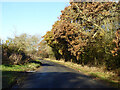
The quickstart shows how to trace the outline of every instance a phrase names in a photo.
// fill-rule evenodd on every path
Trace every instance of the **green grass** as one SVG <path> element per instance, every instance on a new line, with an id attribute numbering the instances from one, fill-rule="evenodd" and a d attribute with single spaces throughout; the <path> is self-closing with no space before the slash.
<path id="1" fill-rule="evenodd" d="M 107 78 L 98 74 L 94 73 L 90 73 L 91 76 L 93 76 L 99 80 L 109 85 L 110 86 L 114 87 L 115 88 L 120 88 L 120 82 L 119 81 L 115 81 L 108 78 L 110 77 Z"/>
<path id="2" fill-rule="evenodd" d="M 39 60 L 35 60 L 33 61 L 32 61 L 24 65 L 0 65 L 0 69 L 2 72 L 2 87 L 5 88 L 9 88 L 14 84 L 21 81 L 23 79 L 25 79 L 23 78 L 27 75 L 27 71 L 35 71 L 39 66 L 40 68 L 41 62 Z"/>

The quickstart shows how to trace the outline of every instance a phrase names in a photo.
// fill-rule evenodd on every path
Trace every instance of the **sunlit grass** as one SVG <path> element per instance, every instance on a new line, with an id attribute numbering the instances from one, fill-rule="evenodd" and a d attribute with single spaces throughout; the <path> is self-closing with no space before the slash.
<path id="1" fill-rule="evenodd" d="M 5 71 L 25 71 L 34 70 L 41 65 L 38 63 L 28 63 L 24 65 L 0 65 L 0 70 Z M 39 60 L 35 60 L 35 61 L 40 62 Z"/>
<path id="2" fill-rule="evenodd" d="M 24 65 L 11 65 L 13 66 L 5 65 L 1 65 L 1 66 L 0 70 L 5 71 L 25 71 L 37 69 L 35 68 L 39 66 L 39 64 L 31 63 L 28 64 Z"/>
<path id="3" fill-rule="evenodd" d="M 23 72 L 32 71 L 36 70 L 39 66 L 40 68 L 41 62 L 40 64 L 40 60 L 35 60 L 32 62 L 30 62 L 24 65 L 0 65 L 0 69 L 2 72 L 2 82 L 3 86 L 2 84 L 3 88 L 8 88 L 12 86 L 12 84 L 16 83 L 16 82 L 21 80 L 27 75 Z"/>

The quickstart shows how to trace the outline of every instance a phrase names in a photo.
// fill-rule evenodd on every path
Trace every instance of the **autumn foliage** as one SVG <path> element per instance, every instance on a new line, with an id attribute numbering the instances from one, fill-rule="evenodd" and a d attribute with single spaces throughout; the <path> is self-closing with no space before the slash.
<path id="1" fill-rule="evenodd" d="M 120 68 L 120 51 L 119 53 L 120 47 L 120 32 L 118 29 L 120 26 L 120 22 L 118 18 L 120 18 L 119 12 L 120 3 L 112 2 L 74 2 L 74 0 L 73 0 L 68 7 L 64 7 L 66 8 L 60 12 L 63 13 L 60 15 L 59 20 L 55 22 L 55 23 L 52 27 L 51 31 L 48 31 L 44 37 L 44 39 L 51 48 L 52 46 L 53 51 L 55 54 L 56 59 L 60 59 L 61 58 L 65 59 L 65 61 L 70 61 L 78 63 L 83 65 L 87 64 L 91 66 L 91 65 L 98 66 L 102 65 L 105 66 L 106 69 L 111 70 Z"/>

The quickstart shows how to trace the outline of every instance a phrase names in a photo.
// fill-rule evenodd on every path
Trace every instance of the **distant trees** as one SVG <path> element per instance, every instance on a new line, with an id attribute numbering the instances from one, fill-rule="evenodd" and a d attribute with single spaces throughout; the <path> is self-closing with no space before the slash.
<path id="1" fill-rule="evenodd" d="M 25 34 L 21 34 L 20 36 L 16 36 L 13 38 L 8 38 L 8 40 L 6 40 L 6 42 L 2 44 L 2 57 L 3 55 L 2 59 L 2 63 L 7 64 L 23 64 L 27 62 L 31 59 L 33 59 L 35 54 L 37 53 L 38 43 L 40 42 L 40 38 L 36 37 L 37 36 L 32 36 Z"/>
<path id="2" fill-rule="evenodd" d="M 116 58 L 114 56 L 112 52 L 110 52 L 116 48 L 114 47 L 118 47 L 113 43 L 113 40 L 118 40 L 116 34 L 117 31 L 120 26 L 119 17 L 119 10 L 120 4 L 115 2 L 75 2 L 74 1 L 72 2 L 70 2 L 70 6 L 66 7 L 65 8 L 62 12 L 61 10 L 62 15 L 61 15 L 59 20 L 54 24 L 51 31 L 48 31 L 44 37 L 44 39 L 52 49 L 55 55 L 56 55 L 56 59 L 64 58 L 66 62 L 67 61 L 70 61 L 82 64 L 82 65 L 86 64 L 99 66 L 97 65 L 103 65 L 107 68 L 105 69 L 116 69 L 120 68 L 120 53 L 118 52 Z"/>
<path id="3" fill-rule="evenodd" d="M 54 54 L 51 47 L 47 45 L 46 41 L 42 40 L 38 45 L 39 45 L 37 54 L 38 54 L 39 57 L 44 58 L 54 58 Z"/>

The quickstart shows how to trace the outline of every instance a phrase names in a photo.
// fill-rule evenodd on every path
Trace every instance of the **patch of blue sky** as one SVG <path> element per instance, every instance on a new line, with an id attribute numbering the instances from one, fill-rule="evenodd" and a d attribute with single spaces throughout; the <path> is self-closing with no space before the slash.
<path id="1" fill-rule="evenodd" d="M 65 7 L 69 5 L 69 2 L 2 2 L 1 7 L 2 5 L 2 11 L 1 9 L 2 17 L 2 27 L 0 35 L 3 40 L 6 40 L 8 36 L 9 37 L 13 37 L 14 36 L 13 34 L 15 31 L 17 35 L 19 35 L 23 33 L 26 33 L 31 35 L 38 34 L 42 36 L 45 35 L 46 32 L 51 30 L 52 26 L 58 19 L 57 16 L 58 18 L 61 14 L 61 10 L 64 10 Z"/>

